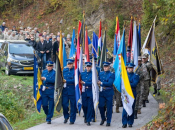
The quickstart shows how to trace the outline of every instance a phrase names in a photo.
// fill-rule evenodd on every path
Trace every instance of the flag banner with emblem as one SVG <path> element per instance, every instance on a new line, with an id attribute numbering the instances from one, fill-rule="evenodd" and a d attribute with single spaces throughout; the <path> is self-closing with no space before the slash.
<path id="1" fill-rule="evenodd" d="M 133 39 L 133 20 L 131 16 L 130 28 L 128 41 L 127 52 L 127 63 L 130 63 L 131 57 L 131 51 Z"/>
<path id="2" fill-rule="evenodd" d="M 90 62 L 89 52 L 89 48 L 88 44 L 89 46 L 88 41 L 88 32 L 86 27 L 85 36 L 85 52 L 86 58 L 85 62 Z"/>
<path id="3" fill-rule="evenodd" d="M 67 67 L 67 62 L 66 59 L 67 61 L 67 56 L 65 46 L 65 42 L 64 44 L 65 41 L 63 39 L 63 69 L 66 65 Z"/>
<path id="4" fill-rule="evenodd" d="M 121 70 L 121 54 L 123 57 L 125 65 L 126 63 L 126 55 L 125 40 L 125 28 L 123 31 L 123 34 L 120 44 L 116 57 L 116 59 L 115 59 L 113 67 L 115 71 L 115 76 L 114 85 L 119 92 L 121 92 L 121 74 L 120 76 Z"/>
<path id="5" fill-rule="evenodd" d="M 76 100 L 76 104 L 79 114 L 80 114 L 81 109 L 82 105 L 81 96 L 81 92 L 79 86 L 79 74 L 78 69 L 79 69 L 78 65 L 77 54 L 75 57 L 75 92 Z M 81 54 L 80 57 L 81 59 Z"/>
<path id="6" fill-rule="evenodd" d="M 73 29 L 73 31 L 72 38 L 70 51 L 69 58 L 74 57 L 75 57 L 75 53 L 76 51 L 74 43 L 75 37 L 75 29 Z"/>
<path id="7" fill-rule="evenodd" d="M 107 50 L 106 45 L 106 30 L 105 30 L 103 43 L 104 43 L 102 47 L 102 49 L 100 61 L 100 68 L 103 68 L 103 62 L 106 62 L 107 58 L 107 55 L 106 48 Z"/>
<path id="8" fill-rule="evenodd" d="M 157 15 L 153 21 L 153 22 L 152 26 L 151 26 L 147 36 L 141 50 L 142 54 L 146 53 L 150 55 L 150 53 L 148 49 L 147 47 L 146 49 L 146 45 L 150 40 L 150 38 L 152 34 L 152 29 L 154 24 L 156 20 Z"/>
<path id="9" fill-rule="evenodd" d="M 121 92 L 121 96 L 123 105 L 123 107 L 126 111 L 129 116 L 131 116 L 133 112 L 132 107 L 132 106 L 134 102 L 134 97 L 131 87 L 127 73 L 125 64 L 122 55 L 121 58 L 121 90 L 122 88 Z"/>
<path id="10" fill-rule="evenodd" d="M 133 39 L 133 44 L 131 50 L 131 63 L 133 63 L 135 65 L 134 70 L 138 67 L 138 33 L 136 23 L 136 21 L 134 21 L 134 26 Z"/>
<path id="11" fill-rule="evenodd" d="M 120 45 L 120 34 L 119 21 L 118 17 L 116 17 L 116 23 L 115 34 L 114 39 L 116 38 L 116 40 L 114 40 L 114 43 L 113 55 L 115 55 L 116 57 L 118 49 Z M 116 41 L 116 42 L 115 43 L 115 41 Z"/>
<path id="12" fill-rule="evenodd" d="M 161 62 L 159 58 L 158 48 L 157 43 L 155 37 L 155 20 L 154 22 L 151 30 L 151 34 L 149 38 L 147 39 L 149 39 L 145 47 L 146 48 L 149 50 L 150 54 L 150 62 L 151 62 L 153 66 L 153 70 L 152 68 L 151 73 L 152 81 L 155 82 L 157 78 L 157 76 L 163 74 L 164 72 Z"/>
<path id="13" fill-rule="evenodd" d="M 98 45 L 98 62 L 99 64 L 101 54 L 102 46 L 102 30 L 101 19 L 100 22 L 99 32 Z"/>
<path id="14" fill-rule="evenodd" d="M 93 39 L 92 43 L 93 41 L 92 46 L 92 54 L 94 54 L 94 57 L 97 58 L 98 53 L 97 55 L 98 51 L 98 37 L 95 33 L 94 31 L 93 33 Z"/>
<path id="15" fill-rule="evenodd" d="M 59 49 L 59 58 L 61 70 L 63 70 L 63 47 L 62 36 L 62 32 L 60 30 L 60 42 L 59 46 L 60 44 Z"/>
<path id="16" fill-rule="evenodd" d="M 41 98 L 42 94 L 42 83 L 41 76 L 41 72 L 38 65 L 36 55 L 35 53 L 34 58 L 34 74 L 33 87 L 33 91 L 34 103 L 36 107 L 38 112 L 40 113 L 41 109 L 42 101 L 42 96 Z"/>
<path id="17" fill-rule="evenodd" d="M 56 93 L 55 98 L 55 105 L 56 103 L 55 107 L 57 112 L 59 113 L 61 111 L 62 105 L 62 96 L 63 82 L 63 78 L 61 68 L 60 62 L 57 54 L 56 59 L 56 69 L 55 84 Z"/>
<path id="18" fill-rule="evenodd" d="M 98 109 L 98 104 L 99 102 L 98 103 L 99 99 L 99 87 L 97 83 L 97 79 L 98 81 L 97 76 L 96 66 L 94 60 L 94 59 L 93 57 L 92 64 L 92 87 L 93 101 L 95 113 L 95 121 L 97 119 Z"/>

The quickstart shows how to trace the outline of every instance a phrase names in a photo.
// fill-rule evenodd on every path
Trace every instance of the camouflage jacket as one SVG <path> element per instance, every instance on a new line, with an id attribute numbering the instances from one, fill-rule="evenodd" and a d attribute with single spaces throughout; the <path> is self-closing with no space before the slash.
<path id="1" fill-rule="evenodd" d="M 144 80 L 150 80 L 151 79 L 150 74 L 151 69 L 152 71 L 152 64 L 149 62 L 145 62 L 147 63 L 143 63 L 141 67 L 143 72 Z"/>

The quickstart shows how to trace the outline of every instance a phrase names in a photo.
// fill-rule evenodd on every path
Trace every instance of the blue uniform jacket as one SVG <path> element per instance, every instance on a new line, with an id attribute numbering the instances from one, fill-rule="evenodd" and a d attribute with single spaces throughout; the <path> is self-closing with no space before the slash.
<path id="1" fill-rule="evenodd" d="M 85 92 L 82 92 L 82 96 L 92 97 L 92 71 L 89 72 L 85 71 L 86 72 L 82 72 L 81 75 L 81 80 L 85 82 L 86 83 L 82 85 L 85 86 Z"/>
<path id="2" fill-rule="evenodd" d="M 113 73 L 109 71 L 105 72 L 106 71 L 101 71 L 103 72 L 100 72 L 99 77 L 99 79 L 102 83 L 101 87 L 102 86 L 103 87 L 103 91 L 101 93 L 100 91 L 100 96 L 105 95 L 106 96 L 110 96 L 114 94 L 113 87 L 113 83 L 115 79 L 115 77 L 114 73 Z"/>
<path id="3" fill-rule="evenodd" d="M 74 72 L 74 67 L 71 69 L 70 69 L 66 67 L 63 69 L 63 76 L 66 81 L 66 88 L 63 89 L 63 95 L 75 95 L 75 87 Z"/>
<path id="4" fill-rule="evenodd" d="M 43 77 L 47 78 L 45 79 L 47 80 L 43 80 L 43 86 L 50 87 L 54 87 L 55 81 L 55 70 L 48 71 L 46 68 L 44 71 L 43 69 L 42 76 Z"/>
<path id="5" fill-rule="evenodd" d="M 139 75 L 137 75 L 133 73 L 128 73 L 128 76 L 130 83 L 134 96 L 135 98 L 136 96 L 136 89 L 137 85 L 139 82 Z"/>

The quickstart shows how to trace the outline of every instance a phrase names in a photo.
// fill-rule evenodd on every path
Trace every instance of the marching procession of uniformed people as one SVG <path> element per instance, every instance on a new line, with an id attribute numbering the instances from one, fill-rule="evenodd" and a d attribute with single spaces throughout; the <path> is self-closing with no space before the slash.
<path id="1" fill-rule="evenodd" d="M 20 27 L 19 31 L 17 31 L 15 25 L 11 30 L 5 26 L 5 22 L 4 21 L 0 27 L 0 39 L 9 40 L 24 40 L 28 41 L 31 46 L 38 52 L 38 56 L 42 59 L 43 72 L 42 73 L 41 80 L 43 81 L 42 96 L 42 106 L 44 111 L 46 115 L 46 122 L 51 125 L 51 119 L 53 116 L 55 103 L 54 105 L 55 78 L 55 74 L 54 65 L 56 61 L 56 55 L 59 50 L 60 36 L 60 32 L 57 33 L 57 35 L 53 35 L 53 33 L 49 33 L 43 30 L 43 33 L 39 33 L 38 29 L 35 27 L 33 31 L 31 27 L 24 28 Z M 149 103 L 148 97 L 149 95 L 149 89 L 151 85 L 151 79 L 150 74 L 153 66 L 149 61 L 149 54 L 146 53 L 138 57 L 138 68 L 134 71 L 134 63 L 127 63 L 126 66 L 129 80 L 133 94 L 135 98 L 132 108 L 133 110 L 133 114 L 129 116 L 123 108 L 122 115 L 122 120 L 123 128 L 126 128 L 127 126 L 132 127 L 134 120 L 138 118 L 136 114 L 141 114 L 142 107 L 146 107 L 146 103 Z M 113 66 L 113 64 L 115 57 L 113 57 L 113 62 L 103 62 L 103 68 L 101 68 L 96 64 L 97 59 L 94 57 L 98 78 L 98 82 L 96 83 L 100 86 L 99 93 L 99 102 L 98 106 L 101 117 L 101 122 L 98 124 L 103 125 L 106 121 L 106 126 L 111 126 L 112 114 L 114 112 L 119 113 L 119 107 L 122 107 L 121 94 L 117 90 L 113 84 L 115 79 L 115 72 Z M 77 109 L 76 105 L 75 88 L 75 80 L 74 59 L 67 59 L 67 66 L 63 70 L 63 84 L 64 82 L 62 93 L 62 104 L 64 120 L 63 122 L 66 123 L 69 121 L 72 126 L 76 121 L 76 117 Z M 84 71 L 80 74 L 82 87 L 82 108 L 84 115 L 84 121 L 89 127 L 91 124 L 91 122 L 95 122 L 95 113 L 93 104 L 92 83 L 92 61 L 90 62 L 85 62 L 83 66 Z M 68 56 L 71 43 L 71 37 L 68 33 L 67 38 L 63 36 L 67 54 Z M 158 77 L 157 83 L 154 83 L 154 93 L 160 95 L 159 89 L 161 88 L 160 83 L 160 77 Z M 76 47 L 76 38 L 74 41 Z M 112 111 L 114 107 L 115 111 Z"/>

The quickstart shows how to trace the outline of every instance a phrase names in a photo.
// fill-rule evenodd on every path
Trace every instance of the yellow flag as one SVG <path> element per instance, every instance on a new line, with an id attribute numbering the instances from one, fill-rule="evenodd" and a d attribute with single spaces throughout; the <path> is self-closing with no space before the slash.
<path id="1" fill-rule="evenodd" d="M 58 58 L 59 56 L 61 70 L 63 70 L 63 49 L 62 36 L 62 32 L 60 30 L 60 38 L 59 51 L 59 55 Z"/>
<path id="2" fill-rule="evenodd" d="M 134 99 L 134 97 L 131 87 L 127 73 L 126 69 L 122 55 L 121 56 L 121 73 L 124 84 L 126 90 L 129 95 Z"/>

